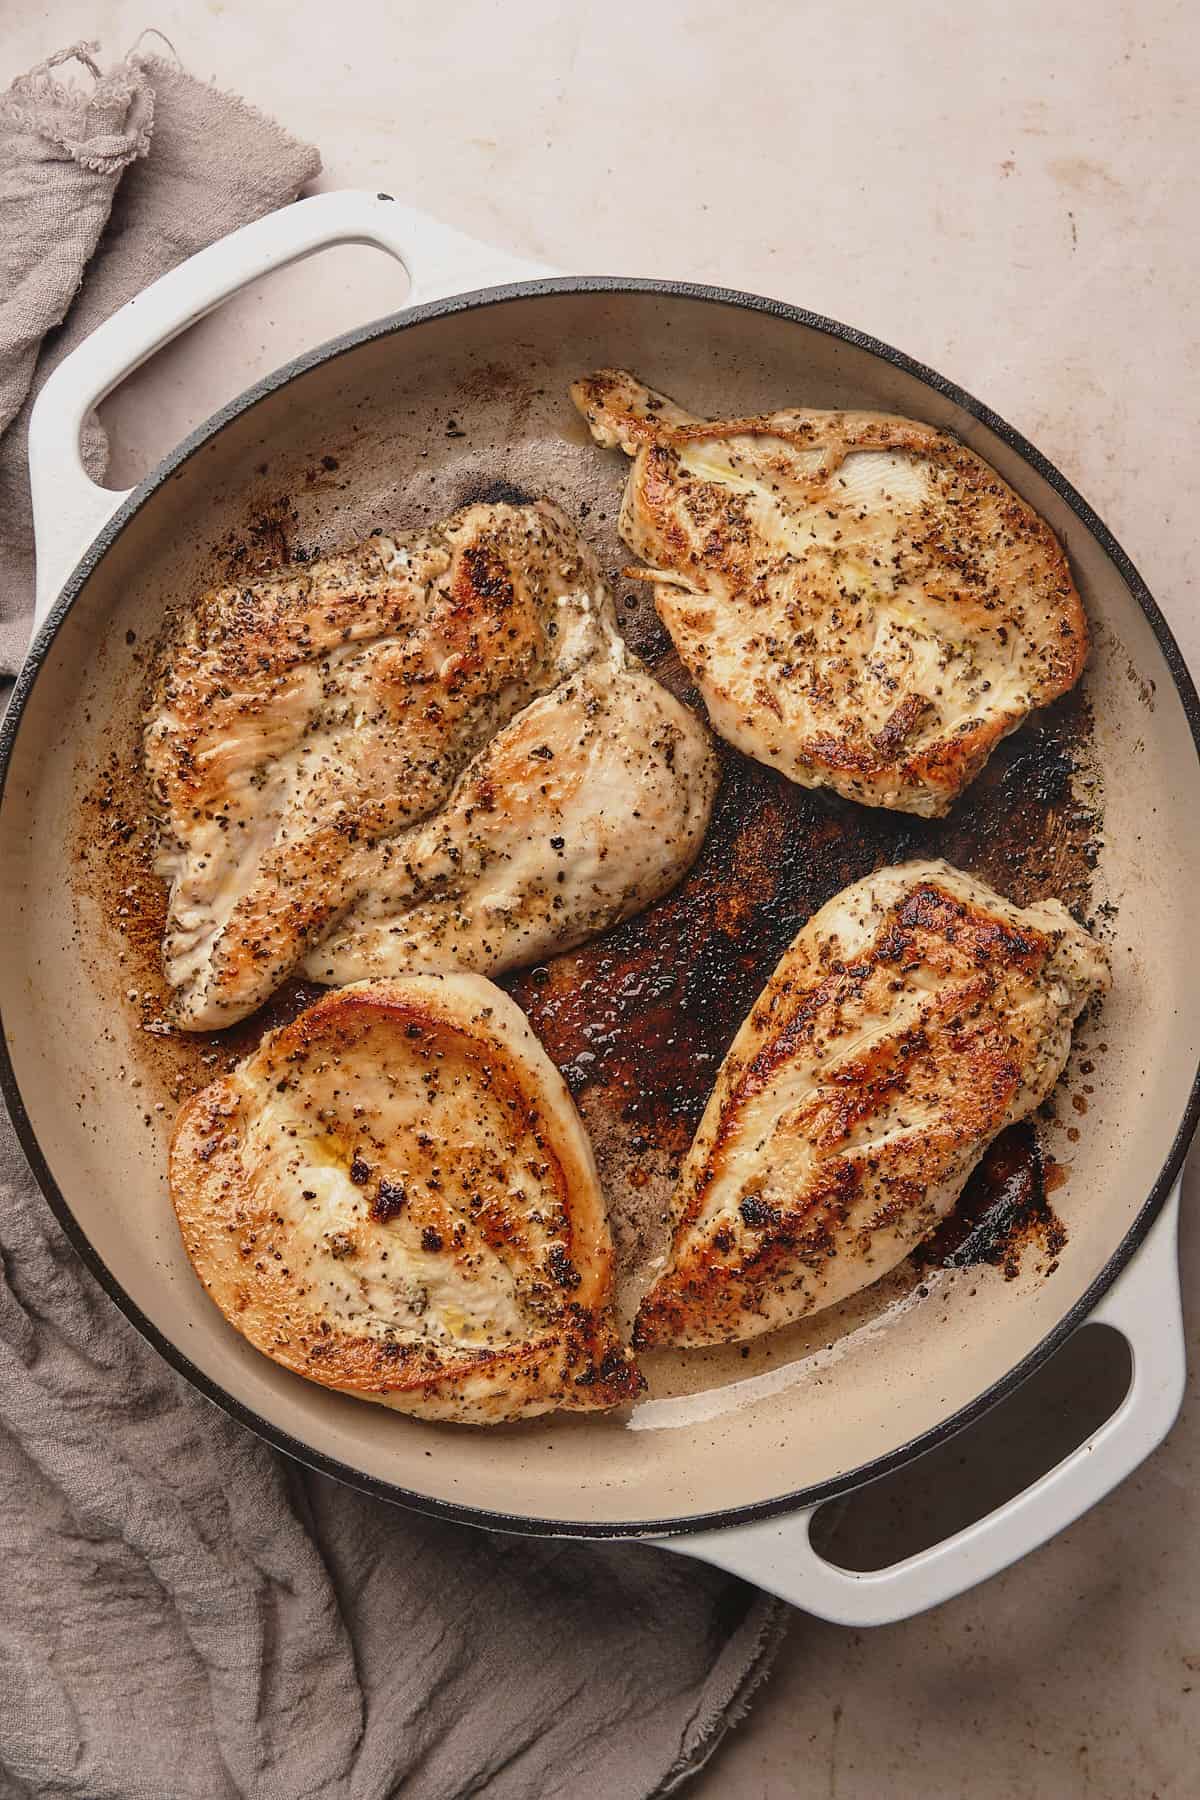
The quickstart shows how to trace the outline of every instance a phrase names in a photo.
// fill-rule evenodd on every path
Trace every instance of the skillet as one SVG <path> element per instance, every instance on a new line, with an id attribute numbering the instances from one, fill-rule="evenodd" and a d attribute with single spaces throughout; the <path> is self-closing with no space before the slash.
<path id="1" fill-rule="evenodd" d="M 1124 1477 L 1170 1429 L 1185 1376 L 1175 1246 L 1179 1170 L 1198 1114 L 1200 960 L 1191 954 L 1191 900 L 1200 885 L 1200 704 L 1170 631 L 1128 558 L 1061 474 L 982 404 L 900 353 L 845 326 L 769 300 L 681 283 L 560 278 L 484 249 L 387 198 L 344 192 L 297 203 L 200 253 L 114 316 L 54 372 L 35 410 L 29 441 L 39 556 L 38 627 L 0 736 L 0 876 L 6 925 L 0 945 L 1 1084 L 37 1180 L 72 1242 L 123 1312 L 197 1388 L 283 1450 L 360 1487 L 420 1510 L 510 1532 L 648 1539 L 735 1570 L 823 1617 L 861 1624 L 903 1617 L 963 1589 L 1044 1541 Z M 730 417 L 796 403 L 898 411 L 955 431 L 1045 516 L 1066 547 L 1094 629 L 1084 688 L 1010 738 L 946 822 L 924 823 L 805 793 L 729 752 L 717 812 L 701 861 L 675 896 L 600 941 L 506 981 L 568 1077 L 594 1139 L 615 1224 L 626 1311 L 661 1237 L 669 1184 L 728 1041 L 788 939 L 821 901 L 879 863 L 931 852 L 981 872 L 1018 901 L 1058 891 L 1102 932 L 1114 958 L 1114 991 L 1082 1030 L 1050 1115 L 992 1155 L 962 1209 L 980 1221 L 852 1301 L 751 1347 L 646 1357 L 649 1397 L 623 1417 L 546 1419 L 484 1432 L 410 1421 L 298 1380 L 256 1353 L 217 1314 L 187 1266 L 165 1191 L 165 1150 L 175 1106 L 308 997 L 294 985 L 257 1019 L 219 1036 L 182 1041 L 163 1030 L 156 946 L 161 915 L 136 764 L 136 722 L 148 668 L 171 612 L 232 571 L 438 517 L 466 500 L 546 494 L 565 505 L 612 570 L 628 641 L 680 693 L 688 685 L 637 584 L 623 584 L 615 520 L 625 460 L 596 451 L 566 394 L 579 372 L 626 365 L 697 412 Z M 291 363 L 224 408 L 128 495 L 94 488 L 78 459 L 79 428 L 89 410 L 152 351 L 255 276 L 336 242 L 372 242 L 401 259 L 415 282 L 410 306 Z M 822 1559 L 808 1538 L 813 1509 L 939 1444 L 1020 1383 L 1088 1318 L 1119 1329 L 1133 1348 L 1131 1387 L 1115 1414 L 1055 1470 L 967 1531 L 885 1570 L 855 1575 Z"/>

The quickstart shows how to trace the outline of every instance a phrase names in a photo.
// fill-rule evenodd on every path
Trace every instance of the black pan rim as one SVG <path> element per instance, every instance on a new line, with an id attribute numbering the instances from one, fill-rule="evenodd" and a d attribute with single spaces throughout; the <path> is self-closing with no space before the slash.
<path id="1" fill-rule="evenodd" d="M 1036 1347 L 970 1403 L 902 1446 L 828 1480 L 775 1498 L 711 1512 L 656 1520 L 602 1522 L 529 1517 L 431 1497 L 364 1473 L 301 1442 L 226 1392 L 162 1334 L 124 1290 L 90 1243 L 42 1154 L 16 1080 L 4 1024 L 0 1018 L 0 1087 L 26 1158 L 42 1193 L 77 1254 L 119 1310 L 160 1355 L 200 1393 L 268 1443 L 311 1469 L 387 1501 L 427 1515 L 511 1534 L 605 1540 L 668 1538 L 758 1522 L 812 1507 L 865 1486 L 951 1439 L 1018 1388 L 1081 1326 L 1145 1240 L 1175 1183 L 1200 1117 L 1200 1065 L 1193 1076 L 1188 1102 L 1159 1174 L 1135 1219 L 1091 1285 Z M 0 727 L 0 800 L 2 804 L 21 718 L 60 625 L 85 582 L 144 501 L 227 424 L 306 371 L 377 339 L 398 334 L 427 321 L 509 301 L 588 293 L 643 294 L 697 300 L 779 318 L 861 349 L 915 378 L 990 430 L 1054 489 L 1113 563 L 1151 626 L 1174 683 L 1200 760 L 1200 699 L 1176 639 L 1138 570 L 1111 532 L 1058 468 L 1001 417 L 954 382 L 868 333 L 787 303 L 732 289 L 696 283 L 616 277 L 560 277 L 480 289 L 385 316 L 289 361 L 210 416 L 133 490 L 85 551 L 31 645 Z"/>

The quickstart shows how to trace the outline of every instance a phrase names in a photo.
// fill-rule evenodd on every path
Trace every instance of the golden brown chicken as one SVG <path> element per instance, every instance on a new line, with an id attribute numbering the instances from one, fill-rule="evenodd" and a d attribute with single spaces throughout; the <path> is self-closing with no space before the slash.
<path id="1" fill-rule="evenodd" d="M 943 862 L 917 862 L 884 869 L 844 890 L 810 919 L 785 953 L 728 1052 L 678 1182 L 671 1255 L 639 1309 L 634 1343 L 694 1346 L 753 1337 L 838 1302 L 892 1269 L 952 1209 L 973 1167 L 997 1132 L 1032 1112 L 1050 1093 L 1067 1060 L 1075 1016 L 1109 981 L 1102 949 L 1056 900 L 1019 909 Z"/>
<path id="2" fill-rule="evenodd" d="M 354 906 L 357 920 L 378 921 L 370 886 L 378 876 L 398 909 L 396 874 L 408 864 L 423 902 L 435 892 L 471 914 L 476 902 L 454 866 L 459 821 L 439 820 L 461 774 L 482 754 L 498 780 L 520 783 L 520 801 L 495 789 L 509 839 L 487 852 L 489 892 L 478 900 L 499 930 L 481 953 L 443 926 L 438 966 L 499 968 L 550 943 L 572 942 L 634 911 L 677 879 L 698 851 L 716 786 L 715 760 L 704 727 L 627 656 L 597 564 L 560 511 L 545 502 L 529 506 L 477 505 L 409 538 L 374 537 L 352 552 L 214 590 L 203 598 L 168 651 L 146 725 L 145 753 L 160 822 L 160 869 L 171 885 L 163 955 L 178 1024 L 194 1030 L 225 1026 L 254 1010 Z M 567 684 L 584 675 L 625 735 L 625 756 L 601 758 L 604 793 L 575 797 L 601 827 L 610 858 L 594 884 L 575 882 L 554 896 L 553 931 L 521 928 L 521 907 L 542 910 L 563 866 L 551 830 L 541 830 L 533 773 L 560 788 L 585 784 L 600 729 L 568 728 Z M 519 754 L 531 704 L 551 704 L 562 691 L 554 749 L 539 740 Z M 406 968 L 398 933 L 358 963 L 378 974 Z M 517 884 L 496 883 L 497 858 L 513 859 L 515 830 L 523 832 Z M 642 832 L 637 810 L 649 797 L 657 832 Z M 479 826 L 462 853 L 478 860 Z"/>
<path id="3" fill-rule="evenodd" d="M 530 963 L 571 947 L 660 897 L 679 880 L 699 851 L 711 810 L 717 771 L 711 743 L 690 712 L 625 653 L 618 640 L 607 660 L 597 659 L 523 710 L 469 765 L 442 809 L 422 825 L 386 841 L 364 871 L 359 899 L 305 962 L 306 975 L 324 982 L 352 981 L 398 969 L 464 969 L 487 973 Z"/>
<path id="4" fill-rule="evenodd" d="M 270 1036 L 235 1071 L 194 1096 L 180 1114 L 171 1152 L 170 1188 L 188 1254 L 214 1302 L 254 1346 L 287 1368 L 324 1385 L 429 1418 L 483 1425 L 557 1409 L 592 1410 L 622 1405 L 635 1397 L 641 1381 L 610 1317 L 612 1245 L 590 1145 L 565 1086 L 513 1001 L 481 977 L 420 975 L 340 989 Z"/>
<path id="5" fill-rule="evenodd" d="M 995 745 L 1029 714 L 1071 688 L 1083 670 L 1088 644 L 1085 614 L 1062 550 L 1046 524 L 981 459 L 955 438 L 912 420 L 877 413 L 787 410 L 760 417 L 709 422 L 691 416 L 623 371 L 605 370 L 577 382 L 571 392 L 598 443 L 634 457 L 619 516 L 622 538 L 649 566 L 659 616 L 700 689 L 715 729 L 744 752 L 806 786 L 828 786 L 856 801 L 939 817 L 981 769 Z"/>

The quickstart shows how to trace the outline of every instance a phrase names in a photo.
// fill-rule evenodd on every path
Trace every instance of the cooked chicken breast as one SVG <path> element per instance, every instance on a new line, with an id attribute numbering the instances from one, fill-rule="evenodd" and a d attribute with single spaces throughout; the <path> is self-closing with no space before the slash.
<path id="1" fill-rule="evenodd" d="M 439 813 L 422 825 L 385 842 L 364 877 L 362 897 L 304 963 L 311 979 L 340 983 L 402 969 L 470 969 L 485 973 L 525 964 L 577 944 L 665 894 L 696 858 L 708 821 L 717 782 L 717 762 L 708 736 L 684 707 L 628 656 L 617 639 L 611 652 L 529 705 L 478 754 Z"/>
<path id="2" fill-rule="evenodd" d="M 188 1029 L 220 1028 L 255 1010 L 356 901 L 367 899 L 369 879 L 388 865 L 379 848 L 418 823 L 435 819 L 465 766 L 531 704 L 594 663 L 607 666 L 622 659 L 611 602 L 594 560 L 556 507 L 473 506 L 433 528 L 402 539 L 377 535 L 351 553 L 214 590 L 200 603 L 169 650 L 146 727 L 145 753 L 160 817 L 160 869 L 171 885 L 163 955 L 177 1022 Z M 607 870 L 607 907 L 573 887 L 556 909 L 563 938 L 572 936 L 566 908 L 575 899 L 606 923 L 668 886 L 699 847 L 694 786 L 675 805 L 666 791 L 672 776 L 652 747 L 667 710 L 687 751 L 679 774 L 709 766 L 706 733 L 634 665 L 623 698 L 628 733 L 626 774 L 635 775 L 639 749 L 657 761 L 660 821 L 682 823 L 684 832 L 646 843 L 635 814 L 644 780 L 615 781 L 603 801 L 611 852 L 625 868 Z M 552 882 L 556 861 L 547 836 L 537 837 Z M 557 752 L 563 774 L 576 746 L 563 742 Z M 514 928 L 507 949 L 515 956 L 524 939 Z M 632 850 L 617 850 L 623 820 Z"/>
<path id="3" fill-rule="evenodd" d="M 1001 1129 L 1031 1113 L 1049 1094 L 1067 1061 L 1075 1016 L 1109 981 L 1104 951 L 1056 900 L 1021 909 L 943 862 L 916 862 L 882 870 L 846 889 L 813 916 L 788 948 L 728 1052 L 680 1177 L 674 1200 L 675 1232 L 668 1262 L 640 1307 L 633 1342 L 693 1346 L 754 1337 L 835 1303 L 886 1274 L 951 1210 L 981 1153 Z"/>
<path id="4" fill-rule="evenodd" d="M 787 410 L 760 417 L 712 422 L 697 420 L 623 371 L 599 371 L 571 390 L 598 443 L 634 457 L 619 518 L 623 538 L 650 566 L 658 613 L 703 696 L 715 729 L 744 752 L 806 786 L 828 786 L 855 800 L 929 816 L 942 815 L 980 770 L 998 741 L 1080 678 L 1088 648 L 1086 618 L 1062 550 L 1044 522 L 981 459 L 950 435 L 905 418 L 873 413 Z"/>
<path id="5" fill-rule="evenodd" d="M 484 1425 L 558 1409 L 589 1410 L 619 1406 L 635 1396 L 641 1381 L 610 1315 L 612 1245 L 590 1145 L 563 1081 L 512 1000 L 479 976 L 419 976 L 340 989 L 267 1038 L 238 1069 L 196 1095 L 181 1111 L 170 1154 L 171 1191 L 187 1251 L 211 1298 L 251 1344 L 290 1370 L 330 1387 L 428 1418 Z"/>

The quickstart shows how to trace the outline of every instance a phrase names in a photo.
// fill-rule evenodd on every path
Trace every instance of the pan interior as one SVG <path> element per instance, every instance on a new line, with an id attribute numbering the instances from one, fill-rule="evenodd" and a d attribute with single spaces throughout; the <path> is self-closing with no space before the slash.
<path id="1" fill-rule="evenodd" d="M 80 1230 L 133 1305 L 216 1389 L 309 1452 L 430 1501 L 602 1528 L 731 1512 L 836 1481 L 933 1430 L 1014 1370 L 1085 1294 L 1131 1229 L 1167 1158 L 1200 1060 L 1200 960 L 1189 954 L 1189 899 L 1198 885 L 1196 756 L 1189 724 L 1160 644 L 1116 566 L 1057 490 L 954 399 L 870 350 L 785 317 L 689 294 L 600 290 L 534 294 L 435 317 L 368 339 L 300 374 L 227 422 L 155 487 L 93 568 L 46 657 L 19 724 L 0 823 L 6 930 L 0 950 L 0 1005 L 17 1082 L 39 1149 Z M 165 618 L 215 579 L 280 553 L 331 548 L 381 525 L 402 529 L 479 497 L 546 494 L 560 502 L 602 551 L 630 642 L 678 692 L 687 685 L 640 589 L 618 577 L 627 557 L 614 531 L 625 460 L 596 451 L 566 397 L 571 378 L 597 364 L 626 364 L 700 413 L 737 414 L 793 403 L 897 410 L 957 431 L 1044 514 L 1066 545 L 1095 630 L 1084 693 L 1024 727 L 944 825 L 932 827 L 804 793 L 729 755 L 713 837 L 686 888 L 629 928 L 508 984 L 569 1076 L 595 1140 L 619 1238 L 626 1310 L 663 1235 L 664 1199 L 722 1051 L 783 946 L 816 904 L 880 862 L 933 851 L 987 875 L 1019 901 L 1059 890 L 1098 923 L 1114 955 L 1114 992 L 1082 1029 L 1071 1067 L 1038 1133 L 1054 1209 L 995 1261 L 910 1265 L 855 1300 L 752 1347 L 646 1358 L 650 1397 L 625 1417 L 545 1420 L 486 1432 L 424 1425 L 301 1382 L 252 1351 L 213 1309 L 187 1266 L 165 1191 L 165 1148 L 177 1102 L 256 1041 L 264 1017 L 221 1037 L 180 1043 L 156 1029 L 163 997 L 156 964 L 157 886 L 148 870 L 134 749 L 140 692 Z M 1027 1183 L 1034 1163 L 1019 1144 L 1008 1147 Z M 267 1013 L 272 1023 L 304 997 L 293 991 Z"/>

